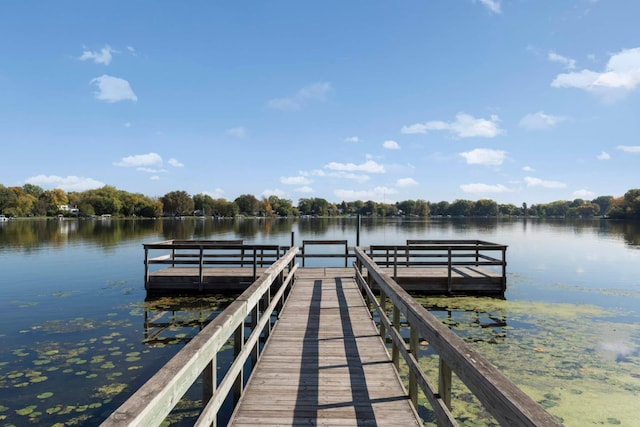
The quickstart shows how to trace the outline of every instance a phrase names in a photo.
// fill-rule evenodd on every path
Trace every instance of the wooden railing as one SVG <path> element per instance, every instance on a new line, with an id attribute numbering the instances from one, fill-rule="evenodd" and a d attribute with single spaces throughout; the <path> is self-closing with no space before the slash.
<path id="1" fill-rule="evenodd" d="M 393 277 L 396 278 L 398 268 L 407 267 L 446 267 L 448 271 L 448 280 L 450 288 L 452 279 L 452 270 L 457 267 L 484 267 L 495 268 L 500 271 L 502 279 L 502 290 L 506 292 L 506 255 L 507 245 L 503 245 L 479 240 L 407 240 L 405 245 L 370 245 L 368 252 L 369 257 L 380 267 L 394 267 Z"/>
<path id="2" fill-rule="evenodd" d="M 160 425 L 190 387 L 202 376 L 203 380 L 203 401 L 205 406 L 195 425 L 200 426 L 208 426 L 215 425 L 218 412 L 228 395 L 232 392 L 236 403 L 244 391 L 244 381 L 243 370 L 247 361 L 251 359 L 251 366 L 255 366 L 260 354 L 260 339 L 266 339 L 270 333 L 272 313 L 282 307 L 298 265 L 294 263 L 298 247 L 293 247 L 269 268 L 244 292 L 198 334 L 147 382 L 101 424 L 105 427 L 124 426 L 147 426 Z M 218 385 L 217 376 L 217 354 L 228 341 L 233 336 L 234 348 L 234 361 Z M 251 326 L 251 334 L 245 338 L 245 325 L 247 321 Z"/>
<path id="3" fill-rule="evenodd" d="M 440 426 L 458 426 L 451 412 L 451 396 L 452 370 L 501 425 L 526 426 L 558 426 L 562 424 L 521 390 L 494 366 L 443 324 L 410 296 L 360 248 L 355 248 L 357 260 L 355 264 L 357 280 L 370 303 L 379 316 L 381 335 L 385 341 L 389 336 L 392 342 L 391 357 L 397 369 L 402 356 L 409 370 L 409 395 L 417 408 L 418 387 L 422 390 L 433 410 Z M 433 385 L 420 367 L 418 346 L 421 338 L 427 340 L 439 357 L 439 382 L 437 387 Z M 410 336 L 408 348 L 401 334 L 401 315 L 409 326 Z M 387 317 L 388 307 L 386 302 L 391 302 L 392 320 Z M 363 268 L 367 269 L 368 282 L 363 277 L 361 273 Z M 372 287 L 379 291 L 379 299 L 375 296 Z"/>
<path id="4" fill-rule="evenodd" d="M 303 240 L 301 255 L 302 261 L 302 267 L 305 267 L 305 259 L 312 258 L 344 258 L 344 267 L 348 267 L 349 263 L 349 257 L 353 257 L 355 255 L 350 254 L 350 249 L 347 240 Z M 306 249 L 310 246 L 330 246 L 343 248 L 342 249 L 341 253 L 314 253 Z"/>
<path id="5" fill-rule="evenodd" d="M 245 245 L 242 240 L 169 240 L 155 243 L 144 244 L 145 256 L 145 288 L 148 283 L 152 265 L 161 265 L 175 267 L 199 267 L 200 284 L 203 280 L 204 268 L 208 266 L 231 267 L 253 267 L 253 279 L 257 279 L 257 268 L 262 268 L 273 264 L 287 250 L 279 245 Z M 164 251 L 162 255 L 151 256 L 152 251 Z"/>

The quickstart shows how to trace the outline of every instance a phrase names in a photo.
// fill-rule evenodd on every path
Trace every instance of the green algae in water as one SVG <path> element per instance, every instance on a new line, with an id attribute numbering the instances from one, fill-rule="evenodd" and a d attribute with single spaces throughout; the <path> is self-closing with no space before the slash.
<path id="1" fill-rule="evenodd" d="M 488 298 L 454 297 L 450 298 L 418 298 L 438 317 L 443 319 L 458 334 L 528 394 L 569 426 L 581 426 L 589 424 L 610 424 L 614 419 L 625 425 L 633 425 L 640 413 L 637 408 L 640 380 L 634 374 L 640 372 L 640 325 L 606 321 L 616 315 L 597 306 L 502 300 Z M 437 365 L 430 368 L 437 381 Z M 453 400 L 453 406 L 466 404 Z M 503 326 L 494 319 L 503 320 Z"/>
<path id="2" fill-rule="evenodd" d="M 51 397 L 55 394 L 52 392 L 45 392 L 35 396 L 39 399 L 46 399 Z"/>
<path id="3" fill-rule="evenodd" d="M 127 384 L 121 383 L 114 383 L 105 385 L 98 388 L 97 392 L 92 397 L 102 398 L 102 399 L 106 398 L 110 398 L 114 396 L 119 394 L 127 388 Z"/>

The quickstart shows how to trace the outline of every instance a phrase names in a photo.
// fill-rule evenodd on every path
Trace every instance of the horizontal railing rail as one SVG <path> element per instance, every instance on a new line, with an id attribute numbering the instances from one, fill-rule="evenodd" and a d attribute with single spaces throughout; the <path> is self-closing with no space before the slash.
<path id="1" fill-rule="evenodd" d="M 272 265 L 243 293 L 199 333 L 149 380 L 100 425 L 104 427 L 127 426 L 159 426 L 191 386 L 202 376 L 203 380 L 203 409 L 195 425 L 202 426 L 215 425 L 218 413 L 228 395 L 232 393 L 236 404 L 244 390 L 244 367 L 249 359 L 254 367 L 260 355 L 260 339 L 268 338 L 272 325 L 271 320 L 272 314 L 281 308 L 284 303 L 298 266 L 295 262 L 298 247 L 293 247 Z M 217 382 L 217 355 L 232 336 L 234 344 L 234 360 L 222 379 Z M 249 322 L 251 333 L 245 339 L 245 325 Z"/>
<path id="2" fill-rule="evenodd" d="M 402 356 L 409 370 L 409 396 L 416 407 L 418 388 L 422 390 L 437 417 L 439 426 L 456 426 L 457 423 L 451 413 L 452 370 L 501 425 L 536 426 L 561 426 L 560 422 L 520 389 L 495 367 L 423 307 L 405 291 L 369 257 L 363 249 L 356 248 L 356 278 L 373 309 L 378 314 L 380 325 L 380 334 L 386 342 L 388 336 L 392 341 L 391 356 L 397 369 Z M 433 385 L 420 366 L 418 344 L 421 338 L 428 341 L 439 357 L 439 379 L 437 387 Z M 401 317 L 403 317 L 410 330 L 409 347 L 401 334 Z M 388 309 L 387 302 L 391 303 L 392 320 L 387 315 Z M 363 267 L 367 269 L 367 280 L 362 275 Z M 379 301 L 374 293 L 374 289 L 379 292 Z"/>
<path id="3" fill-rule="evenodd" d="M 305 260 L 308 258 L 344 258 L 344 267 L 348 267 L 348 262 L 350 257 L 356 257 L 350 251 L 347 240 L 303 240 L 301 253 L 302 263 L 302 267 L 305 267 Z M 313 253 L 306 249 L 310 246 L 338 246 L 342 248 L 341 253 Z"/>

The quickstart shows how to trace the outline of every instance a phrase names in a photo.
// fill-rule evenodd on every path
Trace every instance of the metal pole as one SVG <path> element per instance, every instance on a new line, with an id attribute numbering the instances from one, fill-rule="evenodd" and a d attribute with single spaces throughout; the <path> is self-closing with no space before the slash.
<path id="1" fill-rule="evenodd" d="M 356 246 L 360 247 L 360 233 L 361 219 L 361 215 L 357 213 L 356 235 Z"/>

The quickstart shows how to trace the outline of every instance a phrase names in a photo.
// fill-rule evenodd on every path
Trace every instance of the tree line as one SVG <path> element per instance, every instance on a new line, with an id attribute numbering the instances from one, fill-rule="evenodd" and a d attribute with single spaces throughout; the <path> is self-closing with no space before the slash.
<path id="1" fill-rule="evenodd" d="M 426 217 L 433 216 L 490 216 L 584 217 L 603 216 L 619 219 L 640 219 L 640 189 L 630 189 L 622 197 L 601 196 L 591 200 L 580 199 L 555 201 L 550 203 L 526 205 L 500 204 L 490 199 L 482 199 L 475 201 L 459 199 L 453 201 L 429 202 L 422 199 L 401 201 L 394 203 L 381 203 L 370 200 L 332 203 L 322 198 L 300 198 L 296 207 L 291 200 L 273 195 L 259 199 L 252 194 L 243 194 L 232 201 L 203 194 L 190 195 L 185 191 L 172 191 L 159 198 L 153 198 L 137 193 L 130 193 L 110 186 L 79 192 L 66 192 L 60 189 L 45 190 L 36 185 L 26 184 L 21 187 L 6 187 L 0 184 L 0 213 L 10 217 L 49 216 L 65 215 L 78 216 L 109 215 L 127 217 L 146 217 L 202 215 L 223 217 L 248 216 L 329 216 L 354 215 L 387 217 L 398 216 Z"/>

